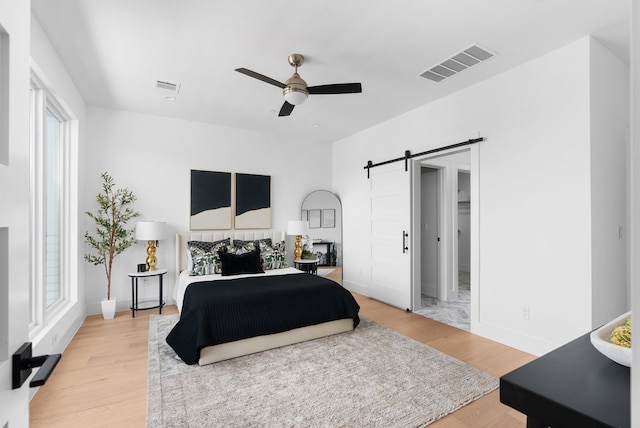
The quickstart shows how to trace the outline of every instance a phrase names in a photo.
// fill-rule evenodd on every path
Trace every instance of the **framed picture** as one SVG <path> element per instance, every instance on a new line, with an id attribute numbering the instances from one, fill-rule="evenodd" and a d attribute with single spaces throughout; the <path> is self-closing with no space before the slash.
<path id="1" fill-rule="evenodd" d="M 235 229 L 271 229 L 272 213 L 270 195 L 271 176 L 261 175 L 243 174 L 235 173 L 236 189 L 235 224 Z"/>
<path id="2" fill-rule="evenodd" d="M 335 209 L 323 209 L 322 216 L 322 227 L 325 228 L 334 228 L 335 226 Z"/>
<path id="3" fill-rule="evenodd" d="M 320 228 L 321 226 L 321 210 L 319 209 L 311 209 L 313 210 L 308 210 L 308 214 L 309 228 Z"/>
<path id="4" fill-rule="evenodd" d="M 309 219 L 308 215 L 308 211 L 306 210 L 301 210 L 301 218 L 299 218 L 303 221 L 308 221 Z"/>
<path id="5" fill-rule="evenodd" d="M 191 170 L 190 230 L 231 229 L 231 173 L 225 172 L 217 172 L 197 170 Z"/>

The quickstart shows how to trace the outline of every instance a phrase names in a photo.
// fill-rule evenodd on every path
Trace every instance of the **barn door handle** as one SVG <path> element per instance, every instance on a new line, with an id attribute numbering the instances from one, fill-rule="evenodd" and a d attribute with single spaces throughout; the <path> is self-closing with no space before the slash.
<path id="1" fill-rule="evenodd" d="M 27 342 L 20 347 L 13 355 L 12 365 L 13 364 L 12 372 L 13 377 L 12 388 L 16 389 L 20 388 L 32 372 L 32 368 L 37 367 L 41 367 L 31 381 L 29 385 L 31 387 L 41 386 L 45 384 L 49 377 L 61 358 L 61 354 L 47 355 L 32 357 L 32 342 Z"/>
<path id="2" fill-rule="evenodd" d="M 408 247 L 406 245 L 406 238 L 408 237 L 408 233 L 404 230 L 402 232 L 403 238 L 402 236 L 402 241 L 403 251 L 402 249 L 403 254 L 407 252 L 408 251 Z"/>

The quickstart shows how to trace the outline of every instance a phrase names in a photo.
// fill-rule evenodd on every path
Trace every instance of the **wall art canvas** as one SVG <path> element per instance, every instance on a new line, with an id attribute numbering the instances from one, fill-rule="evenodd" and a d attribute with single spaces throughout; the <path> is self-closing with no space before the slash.
<path id="1" fill-rule="evenodd" d="M 322 227 L 325 228 L 334 228 L 335 226 L 335 209 L 323 209 L 322 216 Z"/>
<path id="2" fill-rule="evenodd" d="M 270 194 L 271 186 L 271 177 L 263 175 L 241 174 L 237 172 L 235 176 L 236 186 L 235 229 L 271 229 L 272 215 Z"/>
<path id="3" fill-rule="evenodd" d="M 321 210 L 319 209 L 310 209 L 312 210 L 308 210 L 309 220 L 309 228 L 320 228 L 321 226 Z"/>
<path id="4" fill-rule="evenodd" d="M 190 218 L 190 230 L 197 230 L 224 229 L 231 229 L 231 218 L 232 213 L 231 208 L 231 173 L 225 172 L 217 172 L 197 170 L 191 170 L 191 195 Z"/>

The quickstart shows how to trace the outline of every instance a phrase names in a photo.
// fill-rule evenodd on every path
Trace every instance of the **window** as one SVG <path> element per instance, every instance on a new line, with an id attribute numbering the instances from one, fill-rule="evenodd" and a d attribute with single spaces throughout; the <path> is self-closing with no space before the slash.
<path id="1" fill-rule="evenodd" d="M 71 117 L 62 106 L 61 102 L 50 93 L 34 73 L 31 82 L 31 183 L 31 294 L 31 321 L 30 330 L 32 335 L 41 330 L 53 316 L 60 312 L 70 300 L 69 279 L 69 249 L 71 231 L 69 227 L 69 166 L 70 136 L 73 128 Z"/>
<path id="2" fill-rule="evenodd" d="M 62 252 L 61 243 L 61 182 L 62 175 L 61 166 L 62 142 L 63 136 L 61 132 L 64 124 L 50 109 L 46 107 L 45 118 L 45 130 L 43 142 L 44 166 L 44 228 L 45 249 L 44 254 L 44 271 L 45 309 L 49 309 L 62 298 L 61 285 L 61 273 L 60 256 Z"/>

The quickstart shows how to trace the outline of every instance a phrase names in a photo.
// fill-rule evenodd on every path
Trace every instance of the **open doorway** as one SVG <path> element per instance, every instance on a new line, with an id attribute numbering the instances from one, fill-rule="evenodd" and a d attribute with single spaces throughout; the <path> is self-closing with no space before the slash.
<path id="1" fill-rule="evenodd" d="M 420 220 L 414 222 L 414 242 L 420 243 L 420 250 L 414 263 L 414 277 L 419 285 L 419 297 L 414 300 L 414 311 L 421 315 L 470 331 L 471 285 L 471 174 L 469 150 L 461 152 L 420 160 L 419 177 L 415 176 L 414 183 L 419 190 L 414 193 L 414 215 Z"/>

